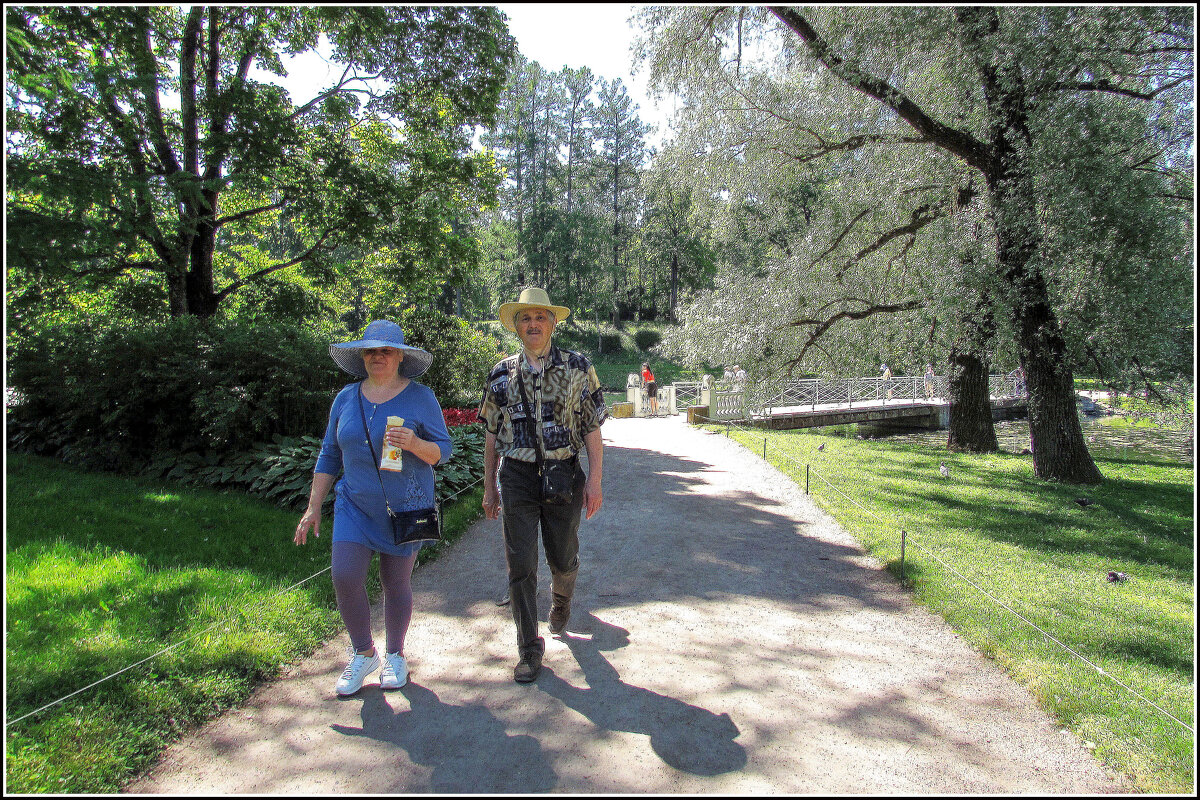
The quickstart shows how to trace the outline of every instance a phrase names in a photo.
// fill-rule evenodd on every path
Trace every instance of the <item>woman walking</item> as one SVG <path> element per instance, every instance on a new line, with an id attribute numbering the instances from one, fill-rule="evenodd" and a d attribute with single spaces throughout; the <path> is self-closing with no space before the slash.
<path id="1" fill-rule="evenodd" d="M 659 411 L 657 393 L 657 386 L 655 378 L 647 363 L 643 361 L 641 374 L 643 379 L 643 383 L 650 406 L 650 413 L 654 416 L 659 416 Z"/>
<path id="2" fill-rule="evenodd" d="M 453 446 L 438 402 L 430 388 L 411 380 L 428 370 L 433 356 L 425 350 L 405 345 L 401 326 L 386 320 L 370 322 L 360 340 L 331 345 L 329 354 L 341 369 L 363 380 L 347 385 L 334 399 L 322 447 L 316 463 L 308 506 L 295 531 L 294 544 L 304 545 L 309 532 L 319 537 L 322 504 L 340 471 L 344 474 L 336 487 L 332 550 L 332 575 L 338 608 L 350 637 L 349 663 L 334 687 L 338 695 L 350 695 L 360 690 L 365 678 L 381 666 L 380 687 L 386 689 L 403 687 L 409 673 L 404 654 L 404 640 L 412 615 L 411 574 L 422 542 L 395 545 L 388 507 L 397 512 L 434 507 L 434 477 L 432 467 L 449 459 Z M 364 585 L 373 553 L 379 553 L 387 647 L 382 660 L 372 638 L 369 599 Z M 401 448 L 402 469 L 378 469 L 385 444 Z M 403 418 L 403 427 L 387 427 L 388 416 Z"/>

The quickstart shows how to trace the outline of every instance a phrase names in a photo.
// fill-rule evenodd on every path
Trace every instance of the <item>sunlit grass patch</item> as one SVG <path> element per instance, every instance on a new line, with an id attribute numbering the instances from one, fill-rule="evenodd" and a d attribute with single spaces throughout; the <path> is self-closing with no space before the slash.
<path id="1" fill-rule="evenodd" d="M 85 473 L 47 459 L 9 453 L 6 590 L 6 719 L 18 721 L 6 728 L 7 789 L 12 792 L 111 792 L 152 763 L 164 746 L 188 728 L 245 700 L 256 685 L 278 675 L 284 666 L 307 655 L 342 628 L 328 574 L 332 517 L 326 516 L 321 537 L 300 548 L 291 542 L 298 515 L 241 494 L 176 487 L 114 475 Z M 451 542 L 481 514 L 479 488 L 445 509 L 445 537 Z M 24 719 L 18 719 L 115 673 L 115 677 Z M 377 565 L 367 585 L 377 592 Z M 421 561 L 437 556 L 426 547 Z"/>

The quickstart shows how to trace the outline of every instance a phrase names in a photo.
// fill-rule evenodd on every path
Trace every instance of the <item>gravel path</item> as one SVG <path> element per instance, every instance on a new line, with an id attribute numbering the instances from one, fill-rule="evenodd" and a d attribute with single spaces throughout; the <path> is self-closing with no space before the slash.
<path id="1" fill-rule="evenodd" d="M 337 699 L 332 688 L 344 664 L 344 634 L 231 712 L 169 748 L 158 766 L 126 789 L 146 793 L 526 793 L 917 794 L 984 793 L 1092 794 L 1129 791 L 1126 782 L 1101 767 L 1073 734 L 1056 726 L 1026 691 L 965 643 L 940 618 L 914 604 L 887 573 L 783 475 L 735 443 L 672 419 L 614 419 L 605 424 L 605 501 L 600 514 L 581 525 L 582 566 L 568 635 L 547 639 L 545 667 L 534 685 L 522 686 L 511 680 L 517 651 L 510 612 L 495 605 L 506 584 L 498 522 L 480 521 L 449 552 L 414 575 L 416 609 L 406 648 L 413 673 L 408 687 L 384 693 L 373 676 L 356 696 Z M 543 562 L 539 598 L 544 617 L 549 601 L 549 574 Z"/>

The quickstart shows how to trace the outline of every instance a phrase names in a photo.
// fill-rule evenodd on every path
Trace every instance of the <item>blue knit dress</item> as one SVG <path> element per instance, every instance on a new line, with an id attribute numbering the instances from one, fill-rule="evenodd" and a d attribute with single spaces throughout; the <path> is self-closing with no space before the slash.
<path id="1" fill-rule="evenodd" d="M 335 487 L 333 541 L 357 542 L 377 552 L 401 556 L 413 555 L 424 543 L 393 544 L 391 525 L 376 468 L 382 450 L 387 416 L 398 416 L 422 439 L 436 443 L 442 454 L 437 464 L 444 464 L 451 456 L 452 445 L 439 402 L 428 387 L 410 380 L 409 384 L 392 399 L 377 405 L 361 397 L 375 455 L 368 446 L 359 409 L 360 382 L 348 385 L 334 399 L 327 428 L 314 472 L 333 475 L 343 472 Z M 432 467 L 409 451 L 404 451 L 402 472 L 383 470 L 379 472 L 393 512 L 434 506 L 434 475 Z"/>

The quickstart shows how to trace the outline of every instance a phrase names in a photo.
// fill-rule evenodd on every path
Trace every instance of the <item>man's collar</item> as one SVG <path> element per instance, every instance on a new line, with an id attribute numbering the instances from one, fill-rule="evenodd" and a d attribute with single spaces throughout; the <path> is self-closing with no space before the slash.
<path id="1" fill-rule="evenodd" d="M 566 362 L 559 348 L 551 342 L 550 347 L 545 357 L 543 357 L 543 368 L 554 366 L 560 366 Z M 518 357 L 518 364 L 528 371 L 533 371 L 530 367 L 526 351 L 522 348 Z"/>

